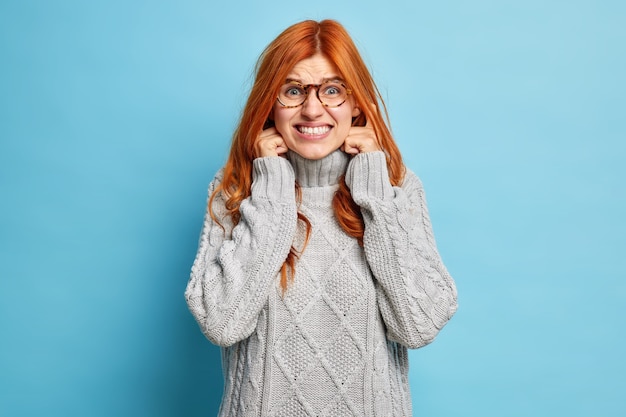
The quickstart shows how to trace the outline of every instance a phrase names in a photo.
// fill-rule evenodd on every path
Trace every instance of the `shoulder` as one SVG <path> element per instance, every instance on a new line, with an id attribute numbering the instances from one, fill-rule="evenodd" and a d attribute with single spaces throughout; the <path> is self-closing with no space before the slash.
<path id="1" fill-rule="evenodd" d="M 224 167 L 221 167 L 215 174 L 212 180 L 211 181 L 211 185 L 215 184 L 219 184 L 223 181 L 224 173 Z"/>
<path id="2" fill-rule="evenodd" d="M 215 173 L 209 185 L 207 194 L 207 203 L 211 204 L 211 200 L 213 204 L 217 203 L 220 205 L 224 205 L 223 198 L 223 194 L 221 185 L 223 181 L 224 175 L 224 166 Z"/>
<path id="3" fill-rule="evenodd" d="M 404 168 L 405 170 L 404 177 L 400 185 L 404 190 L 410 190 L 423 191 L 423 186 L 422 182 L 418 176 L 409 168 L 405 166 Z"/>
<path id="4" fill-rule="evenodd" d="M 208 186 L 208 198 L 210 199 L 213 194 L 214 194 L 216 190 L 220 190 L 221 189 L 220 185 L 222 184 L 224 176 L 224 167 L 221 167 L 214 175 Z"/>

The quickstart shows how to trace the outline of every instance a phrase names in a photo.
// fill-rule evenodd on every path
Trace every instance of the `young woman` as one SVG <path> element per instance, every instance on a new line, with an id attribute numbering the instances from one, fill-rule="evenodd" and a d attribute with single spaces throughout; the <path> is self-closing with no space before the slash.
<path id="1" fill-rule="evenodd" d="M 421 183 L 411 171 L 405 168 L 386 121 L 384 103 L 350 36 L 338 22 L 329 20 L 300 22 L 286 29 L 265 49 L 257 65 L 256 78 L 234 137 L 228 161 L 210 185 L 208 208 L 186 295 L 187 303 L 207 338 L 222 347 L 225 388 L 219 416 L 407 416 L 412 416 L 408 377 L 407 348 L 418 348 L 432 341 L 456 310 L 456 287 L 440 259 L 432 232 Z"/>

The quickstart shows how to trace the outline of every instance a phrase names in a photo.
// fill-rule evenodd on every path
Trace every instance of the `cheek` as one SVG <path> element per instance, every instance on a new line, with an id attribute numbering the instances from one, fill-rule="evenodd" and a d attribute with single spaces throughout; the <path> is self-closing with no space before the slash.
<path id="1" fill-rule="evenodd" d="M 348 129 L 352 126 L 353 118 L 353 111 L 351 108 L 347 108 L 343 109 L 339 108 L 340 111 L 335 114 L 335 119 L 341 130 Z"/>
<path id="2" fill-rule="evenodd" d="M 288 128 L 290 118 L 286 111 L 282 108 L 278 109 L 274 108 L 273 112 L 273 118 L 274 124 L 277 130 L 282 133 Z"/>

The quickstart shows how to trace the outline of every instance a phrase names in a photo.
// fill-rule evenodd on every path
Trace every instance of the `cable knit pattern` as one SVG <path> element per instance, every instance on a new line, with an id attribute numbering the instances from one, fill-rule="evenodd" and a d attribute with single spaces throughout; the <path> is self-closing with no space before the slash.
<path id="1" fill-rule="evenodd" d="M 241 221 L 234 227 L 226 214 L 223 201 L 218 195 L 214 201 L 214 211 L 224 229 L 206 215 L 198 251 L 186 293 L 188 304 L 205 335 L 213 342 L 222 346 L 225 389 L 219 417 L 258 416 L 408 417 L 412 415 L 408 379 L 407 347 L 419 347 L 430 342 L 456 310 L 456 289 L 437 253 L 420 180 L 408 170 L 401 186 L 393 188 L 389 182 L 384 153 L 380 152 L 360 154 L 351 158 L 341 151 L 337 151 L 318 161 L 307 160 L 290 151 L 286 157 L 261 158 L 254 161 L 252 196 L 241 203 Z M 334 217 L 331 203 L 340 178 L 344 173 L 354 199 L 361 208 L 365 221 L 364 247 L 345 234 Z M 306 216 L 312 227 L 309 242 L 297 263 L 295 279 L 283 296 L 279 281 L 279 272 L 292 244 L 299 248 L 303 246 L 306 229 L 297 219 L 297 209 Z M 302 189 L 302 203 L 297 208 L 294 191 L 296 179 Z M 219 172 L 209 189 L 209 194 L 222 178 Z"/>
<path id="2" fill-rule="evenodd" d="M 356 203 L 361 207 L 365 222 L 364 246 L 367 259 L 378 284 L 377 289 L 379 307 L 388 328 L 388 338 L 412 348 L 417 348 L 431 342 L 438 332 L 456 311 L 456 287 L 444 266 L 437 251 L 427 210 L 422 184 L 412 172 L 408 171 L 401 187 L 393 187 L 385 180 L 388 176 L 384 155 L 378 152 L 357 155 L 353 160 L 346 175 L 346 182 Z"/>

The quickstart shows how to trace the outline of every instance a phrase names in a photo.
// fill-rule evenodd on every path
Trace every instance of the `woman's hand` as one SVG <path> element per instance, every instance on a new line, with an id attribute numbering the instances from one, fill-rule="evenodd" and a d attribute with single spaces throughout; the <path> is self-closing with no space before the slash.
<path id="1" fill-rule="evenodd" d="M 279 156 L 286 153 L 288 149 L 282 137 L 275 127 L 271 127 L 262 131 L 256 141 L 255 146 L 256 156 L 260 157 Z"/>
<path id="2" fill-rule="evenodd" d="M 345 140 L 341 148 L 341 150 L 348 154 L 355 155 L 361 153 L 371 152 L 380 150 L 375 132 L 369 120 L 368 119 L 365 126 L 355 126 L 351 127 L 348 136 Z"/>

